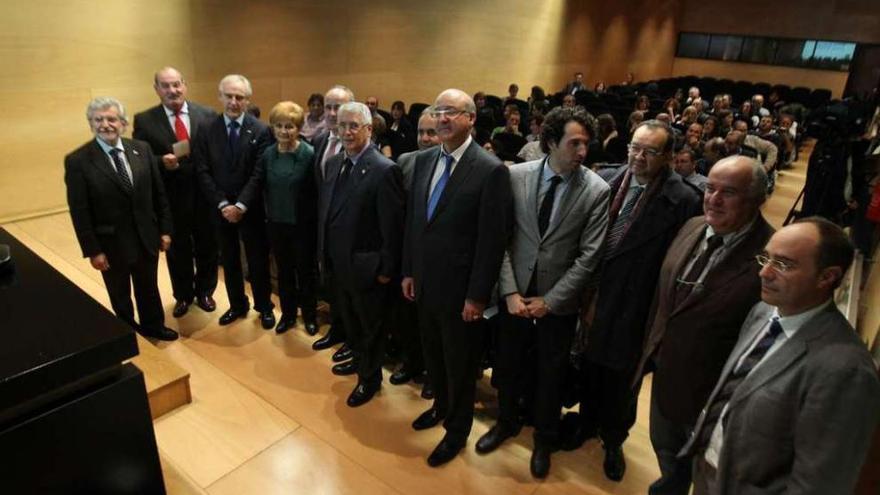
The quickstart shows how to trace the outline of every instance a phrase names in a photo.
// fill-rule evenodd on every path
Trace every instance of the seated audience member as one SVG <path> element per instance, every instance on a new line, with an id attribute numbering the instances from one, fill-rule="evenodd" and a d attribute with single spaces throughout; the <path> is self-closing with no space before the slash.
<path id="1" fill-rule="evenodd" d="M 724 110 L 731 110 L 732 104 L 733 99 L 731 94 L 725 93 L 721 95 L 722 99 L 722 107 L 720 107 Z"/>
<path id="2" fill-rule="evenodd" d="M 649 494 L 687 495 L 691 481 L 691 459 L 675 457 L 684 446 L 734 344 L 743 321 L 751 308 L 760 298 L 759 268 L 753 257 L 760 253 L 773 231 L 759 211 L 765 197 L 765 173 L 754 160 L 744 157 L 730 157 L 718 162 L 710 173 L 703 201 L 704 216 L 695 217 L 684 225 L 671 244 L 661 269 L 647 333 L 636 377 L 653 371 L 650 413 L 650 438 L 662 475 L 648 489 Z"/>
<path id="3" fill-rule="evenodd" d="M 794 161 L 797 160 L 797 124 L 794 118 L 791 114 L 780 114 L 778 119 L 779 123 L 777 131 L 780 136 L 783 143 L 784 152 L 783 159 L 784 168 L 789 168 Z"/>
<path id="4" fill-rule="evenodd" d="M 598 95 L 598 94 L 602 94 L 606 92 L 606 86 L 604 82 L 602 81 L 598 81 L 594 86 L 594 87 L 593 91 Z"/>
<path id="5" fill-rule="evenodd" d="M 635 112 L 636 111 L 646 112 L 650 110 L 650 101 L 647 95 L 641 95 L 637 97 L 634 108 Z"/>
<path id="6" fill-rule="evenodd" d="M 723 95 L 718 94 L 713 97 L 712 105 L 708 112 L 710 114 L 714 116 L 720 120 L 720 113 L 724 110 L 724 106 Z"/>
<path id="7" fill-rule="evenodd" d="M 261 157 L 262 164 L 257 167 L 263 172 L 263 192 L 270 245 L 276 261 L 281 316 L 275 328 L 276 333 L 281 334 L 296 326 L 297 308 L 301 308 L 305 329 L 310 336 L 318 332 L 316 316 L 317 301 L 316 290 L 317 185 L 314 179 L 314 150 L 310 144 L 300 139 L 300 127 L 304 122 L 303 109 L 294 102 L 286 101 L 274 105 L 269 114 L 269 123 L 277 143 L 266 148 Z"/>
<path id="8" fill-rule="evenodd" d="M 518 90 L 519 92 L 519 87 L 516 83 L 511 83 L 508 88 L 508 95 L 505 99 L 505 104 L 509 102 L 517 100 Z"/>
<path id="9" fill-rule="evenodd" d="M 662 108 L 664 112 L 668 114 L 673 122 L 678 118 L 679 114 L 680 105 L 679 101 L 674 98 L 668 98 L 664 103 Z"/>
<path id="10" fill-rule="evenodd" d="M 751 101 L 746 99 L 741 105 L 738 111 L 734 115 L 734 120 L 742 120 L 746 122 L 749 129 L 756 127 L 752 120 L 753 111 Z"/>
<path id="11" fill-rule="evenodd" d="M 719 136 L 726 136 L 729 131 L 733 129 L 734 116 L 732 112 L 726 109 L 721 109 L 716 115 L 719 132 Z"/>
<path id="12" fill-rule="evenodd" d="M 539 86 L 533 86 L 528 100 L 529 111 L 529 115 L 544 115 L 546 112 L 546 107 L 548 103 L 545 91 Z"/>
<path id="13" fill-rule="evenodd" d="M 261 115 L 261 110 L 259 106 L 252 102 L 249 102 L 247 106 L 246 111 L 249 115 L 253 116 L 255 119 L 259 119 Z"/>
<path id="14" fill-rule="evenodd" d="M 808 217 L 780 229 L 771 237 L 758 259 L 762 301 L 755 305 L 743 323 L 737 340 L 680 456 L 694 456 L 694 494 L 796 493 L 833 494 L 853 493 L 880 417 L 880 383 L 874 361 L 856 332 L 832 300 L 854 257 L 854 248 L 841 228 L 824 218 Z"/>
<path id="15" fill-rule="evenodd" d="M 711 169 L 717 161 L 726 156 L 725 144 L 725 140 L 719 137 L 716 137 L 704 142 L 702 156 L 697 163 L 697 172 L 707 177 Z"/>
<path id="16" fill-rule="evenodd" d="M 702 140 L 707 141 L 720 136 L 720 130 L 718 127 L 719 124 L 717 119 L 713 116 L 709 116 L 702 122 L 703 128 L 703 133 Z"/>
<path id="17" fill-rule="evenodd" d="M 495 128 L 495 111 L 492 107 L 487 105 L 487 100 L 484 92 L 476 92 L 473 97 L 476 107 L 476 114 L 475 129 L 484 130 L 489 133 Z"/>
<path id="18" fill-rule="evenodd" d="M 703 100 L 697 98 L 691 105 L 696 109 L 697 113 L 697 122 L 704 123 L 706 119 L 710 117 L 711 115 L 705 112 L 705 104 Z"/>
<path id="19" fill-rule="evenodd" d="M 703 126 L 695 121 L 686 129 L 684 140 L 684 145 L 689 147 L 697 160 L 702 157 L 703 149 L 703 143 L 702 138 Z"/>
<path id="20" fill-rule="evenodd" d="M 568 94 L 563 97 L 562 106 L 567 108 L 571 108 L 575 106 L 576 104 L 576 100 L 574 96 L 570 94 Z"/>
<path id="21" fill-rule="evenodd" d="M 512 166 L 510 177 L 513 194 L 515 223 L 499 278 L 500 292 L 506 303 L 498 336 L 496 373 L 500 408 L 498 421 L 476 444 L 477 453 L 485 454 L 494 451 L 507 439 L 518 434 L 522 425 L 518 417 L 518 399 L 525 394 L 533 396 L 534 446 L 530 464 L 532 476 L 543 479 L 549 473 L 551 453 L 558 449 L 562 388 L 583 291 L 598 269 L 608 219 L 610 188 L 600 177 L 582 166 L 595 130 L 594 119 L 581 107 L 555 109 L 548 114 L 541 140 L 547 158 Z M 526 184 L 538 184 L 537 192 L 531 192 Z M 523 390 L 523 383 L 529 383 L 529 390 Z M 534 380 L 526 380 L 526 375 L 534 376 Z M 560 263 L 563 256 L 569 261 Z"/>
<path id="22" fill-rule="evenodd" d="M 783 158 L 786 152 L 786 145 L 784 136 L 778 133 L 774 125 L 774 118 L 769 114 L 761 117 L 758 125 L 753 133 L 760 138 L 773 143 L 777 148 L 777 156 L 776 160 L 772 165 L 778 171 L 782 166 Z"/>
<path id="23" fill-rule="evenodd" d="M 511 111 L 507 116 L 506 125 L 502 127 L 498 127 L 494 129 L 491 135 L 493 139 L 500 133 L 508 133 L 522 136 L 521 135 L 519 127 L 520 127 L 520 113 L 517 111 Z"/>
<path id="24" fill-rule="evenodd" d="M 379 114 L 372 114 L 372 128 L 371 141 L 381 153 L 384 156 L 390 158 L 392 155 L 391 143 L 387 128 L 385 119 Z"/>
<path id="25" fill-rule="evenodd" d="M 564 94 L 573 95 L 579 91 L 585 90 L 587 88 L 584 84 L 584 76 L 582 72 L 576 72 L 573 77 L 573 80 L 564 87 L 562 91 Z"/>
<path id="26" fill-rule="evenodd" d="M 730 130 L 724 139 L 724 150 L 723 155 L 724 157 L 737 155 L 742 155 L 757 159 L 759 155 L 756 149 L 743 143 L 747 135 L 743 132 L 735 130 Z"/>
<path id="27" fill-rule="evenodd" d="M 403 102 L 398 100 L 394 102 L 391 107 L 391 114 L 392 120 L 386 132 L 391 149 L 391 157 L 395 160 L 403 153 L 413 151 L 417 148 L 417 138 L 415 129 L 405 114 L 405 106 Z"/>
<path id="28" fill-rule="evenodd" d="M 775 165 L 777 161 L 778 150 L 776 146 L 773 142 L 763 139 L 756 135 L 748 132 L 748 123 L 743 120 L 737 120 L 734 124 L 734 130 L 738 131 L 744 135 L 743 146 L 756 150 L 758 155 L 757 157 L 759 161 L 764 168 L 771 180 L 769 185 L 772 191 L 773 178 L 775 175 Z"/>
<path id="29" fill-rule="evenodd" d="M 623 86 L 630 86 L 634 84 L 635 82 L 634 74 L 632 72 L 628 72 L 626 75 L 625 80 L 620 84 Z"/>
<path id="30" fill-rule="evenodd" d="M 597 138 L 601 144 L 602 156 L 601 161 L 608 163 L 622 163 L 626 160 L 627 152 L 625 139 L 619 135 L 614 117 L 610 114 L 600 114 L 597 119 Z"/>
<path id="31" fill-rule="evenodd" d="M 697 86 L 693 86 L 688 89 L 688 96 L 684 104 L 691 105 L 695 101 L 700 99 L 700 90 Z"/>
<path id="32" fill-rule="evenodd" d="M 696 123 L 698 115 L 696 107 L 692 106 L 686 106 L 682 111 L 679 117 L 672 126 L 683 132 L 687 130 L 691 124 Z"/>
<path id="33" fill-rule="evenodd" d="M 696 172 L 696 162 L 693 151 L 690 148 L 686 147 L 676 153 L 674 161 L 674 171 L 679 174 L 685 182 L 690 184 L 699 189 L 700 194 L 705 193 L 707 178 Z"/>
<path id="34" fill-rule="evenodd" d="M 325 120 L 323 115 L 324 111 L 324 98 L 322 94 L 318 93 L 312 93 L 308 100 L 308 107 L 309 113 L 305 118 L 300 132 L 302 137 L 310 142 L 319 134 L 325 130 Z"/>
<path id="35" fill-rule="evenodd" d="M 543 115 L 531 115 L 529 118 L 529 127 L 530 133 L 526 137 L 527 142 L 531 142 L 540 140 L 541 131 L 544 119 Z"/>
<path id="36" fill-rule="evenodd" d="M 645 119 L 645 112 L 637 110 L 630 113 L 628 120 L 627 125 L 628 136 L 631 136 L 634 132 L 636 128 L 640 126 Z"/>

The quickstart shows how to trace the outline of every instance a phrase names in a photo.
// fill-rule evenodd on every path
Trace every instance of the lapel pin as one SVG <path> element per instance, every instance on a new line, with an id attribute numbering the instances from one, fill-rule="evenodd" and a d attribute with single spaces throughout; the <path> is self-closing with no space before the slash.
<path id="1" fill-rule="evenodd" d="M 137 150 L 132 150 L 132 153 L 137 156 L 139 156 L 139 154 Z"/>

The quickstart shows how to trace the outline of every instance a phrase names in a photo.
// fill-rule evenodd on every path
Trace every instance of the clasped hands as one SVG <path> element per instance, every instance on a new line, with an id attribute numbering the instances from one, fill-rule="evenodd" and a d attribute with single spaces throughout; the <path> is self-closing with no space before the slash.
<path id="1" fill-rule="evenodd" d="M 541 318 L 548 314 L 549 308 L 546 304 L 543 297 L 531 297 L 525 298 L 516 292 L 505 297 L 509 314 L 525 318 Z"/>
<path id="2" fill-rule="evenodd" d="M 234 205 L 226 205 L 221 209 L 221 213 L 225 220 L 231 223 L 238 223 L 243 217 L 244 213 L 241 209 Z"/>

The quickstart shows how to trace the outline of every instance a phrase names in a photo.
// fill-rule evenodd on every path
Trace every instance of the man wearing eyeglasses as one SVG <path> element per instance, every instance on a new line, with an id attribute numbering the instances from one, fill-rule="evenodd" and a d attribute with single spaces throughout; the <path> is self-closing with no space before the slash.
<path id="1" fill-rule="evenodd" d="M 850 324 L 834 303 L 833 296 L 853 260 L 854 249 L 841 228 L 822 217 L 809 217 L 782 228 L 772 236 L 757 261 L 760 266 L 761 300 L 748 314 L 735 345 L 681 455 L 694 457 L 694 494 L 789 493 L 852 494 L 880 415 L 880 383 L 874 361 Z"/>
<path id="2" fill-rule="evenodd" d="M 219 99 L 224 108 L 223 114 L 214 119 L 206 130 L 198 136 L 195 146 L 194 158 L 203 194 L 216 211 L 215 220 L 218 225 L 225 285 L 231 307 L 219 318 L 220 325 L 228 325 L 246 316 L 250 309 L 250 303 L 244 289 L 244 276 L 241 261 L 240 242 L 244 244 L 249 278 L 254 299 L 254 307 L 260 314 L 261 325 L 266 330 L 275 326 L 269 271 L 269 251 L 260 181 L 263 175 L 258 159 L 269 144 L 270 128 L 246 112 L 253 90 L 248 79 L 241 75 L 233 74 L 224 77 L 218 85 Z"/>
<path id="3" fill-rule="evenodd" d="M 447 433 L 428 458 L 428 464 L 435 467 L 452 460 L 464 446 L 472 426 L 475 395 L 475 378 L 483 348 L 483 314 L 498 276 L 510 227 L 512 202 L 508 169 L 499 160 L 482 149 L 470 136 L 476 117 L 476 107 L 469 95 L 457 89 L 447 89 L 436 98 L 432 115 L 437 119 L 437 133 L 442 145 L 420 151 L 416 158 L 408 207 L 404 246 L 402 290 L 407 299 L 416 301 L 428 376 L 435 389 L 435 405 L 413 421 L 413 429 L 420 430 L 430 428 L 443 421 Z"/>
<path id="4" fill-rule="evenodd" d="M 652 495 L 687 495 L 691 480 L 691 460 L 675 457 L 685 444 L 733 346 L 745 317 L 760 297 L 759 267 L 754 260 L 774 231 L 758 211 L 765 200 L 767 175 L 760 163 L 749 157 L 735 156 L 720 160 L 710 171 L 703 199 L 704 216 L 692 218 L 682 228 L 671 244 L 661 269 L 642 355 L 634 381 L 637 386 L 643 374 L 653 371 L 650 419 L 650 437 L 662 476 L 647 491 Z"/>
<path id="5" fill-rule="evenodd" d="M 381 387 L 385 337 L 382 326 L 390 300 L 391 281 L 399 272 L 404 206 L 404 196 L 400 168 L 371 145 L 372 117 L 369 108 L 360 102 L 345 103 L 338 109 L 337 130 L 345 150 L 329 160 L 327 170 L 338 171 L 336 177 L 327 177 L 334 183 L 326 219 L 324 251 L 318 254 L 324 259 L 324 267 L 333 278 L 336 291 L 334 302 L 347 330 L 347 341 L 352 350 L 352 360 L 333 366 L 333 373 L 339 375 L 357 374 L 358 382 L 346 401 L 350 407 L 357 407 L 369 401 Z"/>
<path id="6" fill-rule="evenodd" d="M 605 450 L 604 473 L 610 480 L 618 481 L 623 478 L 625 467 L 622 445 L 635 421 L 637 392 L 631 385 L 640 356 L 649 311 L 661 265 L 670 244 L 683 223 L 700 212 L 700 198 L 695 189 L 684 183 L 679 175 L 672 172 L 670 165 L 674 138 L 670 127 L 662 122 L 651 119 L 637 126 L 630 144 L 627 164 L 601 170 L 600 175 L 610 184 L 612 196 L 602 269 L 595 286 L 586 296 L 589 300 L 582 321 L 583 331 L 587 332 L 585 348 L 581 359 L 582 383 L 581 408 L 577 428 L 563 439 L 563 449 L 578 448 L 585 440 L 599 434 Z"/>

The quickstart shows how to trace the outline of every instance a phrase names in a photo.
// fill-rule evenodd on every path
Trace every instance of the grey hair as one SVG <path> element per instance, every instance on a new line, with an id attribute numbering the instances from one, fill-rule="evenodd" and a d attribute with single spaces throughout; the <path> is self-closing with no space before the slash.
<path id="1" fill-rule="evenodd" d="M 86 115 L 88 121 L 91 121 L 93 116 L 97 111 L 104 110 L 111 107 L 115 107 L 119 115 L 121 121 L 127 124 L 128 121 L 124 106 L 118 99 L 106 96 L 99 96 L 90 101 L 87 107 Z"/>
<path id="2" fill-rule="evenodd" d="M 424 116 L 429 115 L 434 111 L 435 107 L 432 105 L 431 105 L 427 107 L 421 112 L 420 117 Z"/>
<path id="3" fill-rule="evenodd" d="M 238 82 L 244 85 L 245 89 L 246 96 L 249 97 L 253 94 L 251 82 L 244 76 L 239 74 L 230 74 L 223 77 L 220 82 L 218 86 L 218 90 L 222 95 L 224 86 L 228 83 Z"/>
<path id="4" fill-rule="evenodd" d="M 328 93 L 331 91 L 336 90 L 340 90 L 344 92 L 348 95 L 349 101 L 350 102 L 354 102 L 355 100 L 355 96 L 352 90 L 349 88 L 343 85 L 334 85 L 326 92 Z"/>
<path id="5" fill-rule="evenodd" d="M 752 177 L 746 194 L 749 199 L 755 206 L 759 206 L 763 205 L 767 197 L 768 175 L 762 164 L 757 159 L 742 155 L 733 155 L 733 156 L 722 158 L 712 167 L 716 167 L 725 163 L 744 161 L 752 168 Z"/>
<path id="6" fill-rule="evenodd" d="M 372 115 L 369 109 L 365 104 L 358 102 L 349 102 L 340 106 L 337 114 L 349 113 L 361 116 L 363 125 L 368 125 L 372 126 L 373 118 L 372 120 Z"/>
<path id="7" fill-rule="evenodd" d="M 471 114 L 476 114 L 476 108 L 474 100 L 471 96 L 463 91 L 454 88 L 450 88 L 441 92 L 437 98 L 445 94 L 450 94 L 456 97 L 461 97 L 464 101 L 464 110 Z"/>

